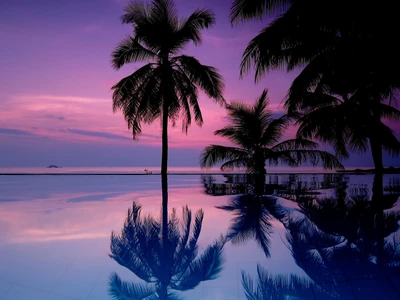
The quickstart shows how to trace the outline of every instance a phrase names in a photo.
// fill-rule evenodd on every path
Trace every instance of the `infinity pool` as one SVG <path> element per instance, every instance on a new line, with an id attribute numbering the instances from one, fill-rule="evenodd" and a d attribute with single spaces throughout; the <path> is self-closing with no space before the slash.
<path id="1" fill-rule="evenodd" d="M 295 175 L 268 175 L 265 181 L 265 196 L 255 196 L 245 175 L 170 175 L 168 179 L 168 201 L 163 201 L 160 175 L 128 176 L 109 175 L 99 176 L 62 175 L 52 176 L 0 176 L 0 300 L 43 299 L 53 300 L 70 299 L 343 299 L 400 299 L 400 211 L 397 201 L 400 175 L 385 175 L 383 179 L 385 194 L 380 201 L 372 200 L 372 175 Z"/>

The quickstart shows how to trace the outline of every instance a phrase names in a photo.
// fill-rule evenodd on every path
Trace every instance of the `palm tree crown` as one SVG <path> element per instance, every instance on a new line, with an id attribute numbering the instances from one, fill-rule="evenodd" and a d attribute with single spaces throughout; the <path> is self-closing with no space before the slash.
<path id="1" fill-rule="evenodd" d="M 182 130 L 186 132 L 193 119 L 200 126 L 204 123 L 198 101 L 198 88 L 202 89 L 211 98 L 221 104 L 225 103 L 221 92 L 224 85 L 221 77 L 214 67 L 203 65 L 193 57 L 185 55 L 180 55 L 180 51 L 191 41 L 196 45 L 201 43 L 201 30 L 208 28 L 215 23 L 215 16 L 210 10 L 204 9 L 197 10 L 187 18 L 179 19 L 176 8 L 172 0 L 154 0 L 150 3 L 134 1 L 125 7 L 125 13 L 122 17 L 122 23 L 133 25 L 134 35 L 128 37 L 121 42 L 112 53 L 112 65 L 116 70 L 128 63 L 149 62 L 130 75 L 124 78 L 112 87 L 113 93 L 113 112 L 121 110 L 135 140 L 141 132 L 141 123 L 150 123 L 161 117 L 163 130 L 162 137 L 163 149 L 162 172 L 166 174 L 168 150 L 167 141 L 167 133 L 168 119 L 174 124 L 178 118 L 182 118 Z"/>
<path id="2" fill-rule="evenodd" d="M 219 130 L 215 131 L 216 134 L 227 138 L 240 147 L 231 147 L 216 145 L 211 145 L 205 148 L 201 156 L 201 167 L 210 167 L 222 161 L 221 170 L 231 169 L 237 167 L 245 167 L 249 173 L 260 174 L 266 174 L 265 163 L 268 159 L 270 165 L 275 165 L 282 163 L 292 166 L 297 166 L 302 163 L 309 162 L 314 165 L 322 162 L 324 168 L 344 168 L 336 157 L 324 151 L 316 150 L 318 144 L 308 140 L 302 139 L 292 139 L 281 142 L 278 141 L 282 136 L 284 131 L 289 124 L 290 119 L 285 115 L 276 119 L 272 118 L 272 112 L 267 108 L 268 104 L 267 91 L 265 89 L 260 97 L 252 107 L 248 106 L 242 103 L 234 102 L 227 106 L 229 120 L 231 124 Z"/>
<path id="3" fill-rule="evenodd" d="M 400 144 L 396 136 L 388 125 L 384 124 L 382 119 L 399 121 L 400 117 L 400 111 L 394 107 L 385 102 L 384 95 L 380 95 L 374 96 L 373 87 L 359 89 L 355 92 L 349 95 L 345 95 L 341 96 L 330 93 L 324 92 L 324 88 L 320 87 L 319 83 L 316 89 L 301 92 L 295 96 L 291 95 L 287 102 L 287 107 L 291 110 L 295 110 L 302 113 L 302 116 L 296 121 L 299 126 L 297 136 L 303 138 L 315 138 L 333 145 L 337 155 L 346 158 L 349 156 L 349 150 L 361 153 L 368 151 L 368 144 L 370 144 L 375 164 L 376 169 L 382 168 L 382 152 L 375 153 L 376 146 L 381 147 L 390 154 L 396 157 L 400 152 Z M 297 85 L 297 78 L 292 86 Z"/>
<path id="4" fill-rule="evenodd" d="M 222 268 L 223 259 L 222 255 L 225 239 L 221 238 L 206 248 L 203 254 L 198 256 L 198 248 L 197 243 L 201 230 L 203 218 L 203 211 L 199 210 L 194 216 L 187 206 L 182 208 L 182 220 L 178 220 L 175 209 L 168 220 L 157 220 L 150 215 L 143 217 L 141 213 L 141 206 L 133 202 L 132 209 L 128 209 L 128 215 L 120 235 L 114 232 L 111 236 L 111 258 L 131 271 L 147 283 L 143 284 L 123 282 L 115 272 L 110 276 L 109 289 L 110 295 L 115 299 L 181 299 L 171 290 L 182 291 L 193 289 L 203 281 L 216 279 Z M 166 221 L 168 230 L 163 234 L 162 225 Z"/>

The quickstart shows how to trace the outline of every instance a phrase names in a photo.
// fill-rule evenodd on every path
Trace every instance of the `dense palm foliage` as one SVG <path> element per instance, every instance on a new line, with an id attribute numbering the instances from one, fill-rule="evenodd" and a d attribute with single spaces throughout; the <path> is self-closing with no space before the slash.
<path id="1" fill-rule="evenodd" d="M 400 50 L 399 45 L 393 37 L 397 34 L 397 21 L 395 3 L 388 0 L 376 5 L 372 2 L 363 2 L 358 0 L 346 1 L 289 0 L 254 0 L 236 0 L 232 6 L 231 17 L 233 22 L 255 18 L 262 18 L 267 14 L 282 13 L 256 36 L 248 45 L 244 53 L 241 65 L 241 75 L 246 74 L 254 65 L 256 82 L 270 70 L 285 68 L 289 71 L 299 68 L 303 68 L 290 89 L 286 101 L 289 113 L 296 112 L 310 93 L 315 93 L 317 101 L 313 101 L 314 110 L 319 109 L 318 100 L 324 102 L 323 96 L 339 96 L 344 99 L 353 98 L 351 106 L 357 108 L 357 114 L 364 113 L 359 119 L 363 126 L 371 126 L 371 118 L 374 126 L 382 124 L 381 119 L 385 117 L 385 111 L 381 111 L 380 106 L 383 99 L 393 98 L 400 86 L 400 78 L 396 75 L 400 65 L 398 54 Z M 376 169 L 382 170 L 382 147 L 387 150 L 387 144 L 391 144 L 390 151 L 394 149 L 391 137 L 387 140 L 388 133 L 386 129 L 382 137 L 378 128 L 370 132 L 369 142 Z M 332 138 L 328 141 L 335 144 L 339 141 L 349 149 L 361 149 L 354 142 L 353 136 L 360 140 L 366 136 L 357 137 L 360 125 L 355 128 L 349 127 L 353 134 L 346 131 L 339 132 L 340 139 Z M 314 132 L 317 137 L 324 134 L 324 130 L 320 131 L 317 127 Z M 360 111 L 365 104 L 370 111 Z M 356 93 L 357 97 L 350 97 Z M 348 151 L 342 147 L 341 151 Z"/>
<path id="2" fill-rule="evenodd" d="M 215 279 L 221 270 L 223 261 L 222 252 L 225 241 L 223 237 L 207 248 L 199 258 L 197 242 L 200 234 L 203 218 L 203 211 L 198 211 L 194 217 L 188 207 L 182 207 L 182 220 L 179 220 L 174 209 L 169 219 L 156 220 L 150 215 L 142 217 L 140 206 L 133 202 L 132 209 L 128 209 L 128 215 L 120 235 L 113 232 L 111 238 L 111 258 L 134 273 L 141 279 L 147 283 L 143 284 L 123 282 L 115 272 L 110 276 L 109 291 L 111 296 L 115 299 L 181 299 L 171 290 L 183 291 L 195 288 L 200 282 Z M 168 224 L 164 233 L 164 223 Z"/>
<path id="3" fill-rule="evenodd" d="M 299 127 L 297 135 L 302 138 L 315 138 L 333 145 L 337 155 L 346 158 L 349 156 L 349 150 L 355 152 L 362 153 L 367 151 L 370 145 L 375 165 L 376 170 L 383 168 L 382 159 L 382 148 L 394 157 L 400 153 L 400 144 L 396 136 L 388 125 L 384 124 L 382 119 L 398 121 L 400 118 L 400 111 L 384 102 L 384 99 L 375 103 L 379 96 L 374 98 L 371 91 L 372 87 L 358 90 L 351 95 L 342 97 L 336 95 L 324 93 L 322 86 L 319 91 L 311 92 L 304 92 L 296 97 L 297 101 L 289 105 L 296 106 L 296 110 L 302 112 L 302 116 L 298 119 L 297 123 Z M 297 84 L 296 79 L 293 85 Z"/>
<path id="4" fill-rule="evenodd" d="M 112 53 L 112 66 L 117 69 L 128 63 L 149 62 L 113 86 L 113 111 L 121 110 L 135 139 L 140 134 L 142 123 L 151 123 L 160 117 L 162 121 L 162 163 L 161 170 L 163 174 L 167 174 L 168 146 L 168 133 L 167 129 L 169 119 L 174 125 L 178 118 L 182 118 L 182 126 L 183 132 L 187 130 L 193 119 L 198 125 L 202 126 L 203 120 L 198 101 L 198 88 L 202 89 L 209 97 L 221 104 L 225 102 L 222 96 L 223 80 L 214 67 L 203 65 L 193 57 L 180 54 L 181 50 L 191 41 L 197 46 L 201 41 L 201 30 L 208 28 L 215 23 L 215 16 L 209 9 L 197 10 L 187 18 L 179 19 L 176 8 L 172 0 L 153 0 L 150 4 L 137 1 L 133 1 L 125 7 L 125 13 L 122 17 L 122 23 L 133 24 L 134 36 L 129 36 L 120 43 Z"/>
<path id="5" fill-rule="evenodd" d="M 322 163 L 324 168 L 342 168 L 341 164 L 336 157 L 327 152 L 316 149 L 318 145 L 310 140 L 302 139 L 292 139 L 279 142 L 291 119 L 284 115 L 284 116 L 274 119 L 271 111 L 267 108 L 268 104 L 267 90 L 265 90 L 255 104 L 251 107 L 239 102 L 234 102 L 227 106 L 228 116 L 231 124 L 219 130 L 215 131 L 215 134 L 227 138 L 233 143 L 240 147 L 230 147 L 218 145 L 211 145 L 205 148 L 201 156 L 201 167 L 210 167 L 220 162 L 224 163 L 220 166 L 222 170 L 231 169 L 237 167 L 245 167 L 249 173 L 260 174 L 266 174 L 265 164 L 267 160 L 271 166 L 280 163 L 286 164 L 290 166 L 296 166 L 308 162 L 314 165 Z"/>

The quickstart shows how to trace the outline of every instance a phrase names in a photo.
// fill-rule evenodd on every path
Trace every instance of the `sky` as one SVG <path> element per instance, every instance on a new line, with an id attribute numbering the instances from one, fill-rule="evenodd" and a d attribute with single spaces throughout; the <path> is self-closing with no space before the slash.
<path id="1" fill-rule="evenodd" d="M 1 0 L 0 5 L 0 58 L 1 62 L 0 87 L 0 167 L 40 167 L 52 164 L 64 166 L 159 166 L 161 159 L 161 127 L 159 122 L 143 127 L 143 133 L 137 141 L 133 140 L 121 113 L 112 111 L 111 86 L 135 71 L 142 64 L 130 64 L 117 71 L 111 67 L 110 54 L 119 42 L 133 31 L 130 25 L 122 25 L 120 20 L 126 0 L 35 0 Z M 224 98 L 229 102 L 237 100 L 252 104 L 265 88 L 269 89 L 270 108 L 278 112 L 282 111 L 281 103 L 291 82 L 296 77 L 296 72 L 272 71 L 256 85 L 252 73 L 239 80 L 239 66 L 242 54 L 247 44 L 260 30 L 268 24 L 268 20 L 251 22 L 233 28 L 229 21 L 229 11 L 232 0 L 204 1 L 175 0 L 180 16 L 189 16 L 196 8 L 211 8 L 216 15 L 217 23 L 213 28 L 203 31 L 203 43 L 197 47 L 190 45 L 184 49 L 183 53 L 194 56 L 202 63 L 216 67 L 225 80 Z M 226 111 L 200 92 L 199 101 L 205 124 L 200 128 L 193 124 L 187 134 L 182 133 L 180 124 L 169 130 L 169 166 L 197 166 L 202 149 L 211 143 L 225 144 L 224 140 L 214 136 L 213 132 L 226 124 Z M 354 154 L 350 160 L 344 161 L 345 166 L 372 166 L 372 159 L 368 153 L 362 156 Z M 396 159 L 385 157 L 385 165 L 396 165 Z M 400 136 L 400 124 L 394 124 L 395 133 Z M 293 128 L 284 137 L 292 137 L 294 132 Z"/>

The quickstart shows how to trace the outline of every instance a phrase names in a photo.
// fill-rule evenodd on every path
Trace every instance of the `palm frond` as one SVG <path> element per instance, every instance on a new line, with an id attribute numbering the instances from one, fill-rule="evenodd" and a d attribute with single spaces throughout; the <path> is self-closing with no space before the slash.
<path id="1" fill-rule="evenodd" d="M 188 77 L 192 82 L 200 87 L 207 95 L 213 99 L 218 103 L 222 105 L 226 103 L 222 95 L 222 91 L 224 87 L 224 83 L 222 78 L 219 74 L 216 68 L 209 66 L 201 64 L 198 60 L 190 56 L 182 55 L 173 58 L 172 62 L 178 65 L 181 69 Z"/>
<path id="2" fill-rule="evenodd" d="M 310 140 L 303 139 L 299 138 L 294 139 L 286 140 L 275 145 L 270 149 L 274 152 L 286 151 L 291 150 L 312 150 L 317 149 L 318 145 L 317 143 Z"/>
<path id="3" fill-rule="evenodd" d="M 271 163 L 276 164 L 280 162 L 287 164 L 292 167 L 302 165 L 300 164 L 309 163 L 315 166 L 321 163 L 324 169 L 344 169 L 344 166 L 340 162 L 337 157 L 325 151 L 317 150 L 287 150 L 283 151 L 275 152 L 274 156 L 267 157 Z"/>
<path id="4" fill-rule="evenodd" d="M 134 140 L 141 132 L 141 126 L 140 124 L 142 121 L 150 123 L 160 115 L 160 96 L 162 91 L 161 88 L 161 79 L 159 69 L 154 68 L 154 64 L 147 64 L 129 76 L 124 78 L 113 87 L 113 109 L 114 111 L 121 109 L 128 124 L 128 128 L 132 129 L 132 133 Z"/>
<path id="5" fill-rule="evenodd" d="M 150 50 L 142 46 L 136 38 L 129 36 L 121 41 L 112 53 L 111 56 L 111 62 L 114 69 L 120 69 L 124 65 L 128 63 L 140 62 L 147 61 L 154 61 L 158 58 L 157 54 Z"/>
<path id="6" fill-rule="evenodd" d="M 258 265 L 257 266 L 257 270 L 258 276 L 257 283 L 254 283 L 253 279 L 242 270 L 242 283 L 247 299 L 258 300 L 265 299 L 269 299 L 277 297 L 284 299 L 288 298 L 305 299 L 312 295 L 309 290 L 317 288 L 317 287 L 311 280 L 302 278 L 292 274 L 288 276 L 280 275 L 272 275 L 265 269 Z"/>
<path id="7" fill-rule="evenodd" d="M 109 288 L 108 292 L 111 297 L 116 300 L 125 300 L 129 299 L 136 300 L 134 299 L 141 300 L 143 299 L 146 300 L 156 299 L 155 296 L 156 290 L 154 286 L 147 284 L 129 283 L 122 281 L 120 277 L 116 273 L 112 273 L 109 279 Z"/>
<path id="8" fill-rule="evenodd" d="M 201 36 L 200 29 L 206 29 L 210 27 L 215 24 L 215 14 L 211 10 L 207 9 L 198 9 L 189 16 L 188 18 L 181 20 L 180 25 L 178 31 L 176 35 L 178 40 L 180 40 L 183 47 L 186 42 L 191 41 L 196 45 L 201 44 Z"/>
<path id="9" fill-rule="evenodd" d="M 268 125 L 264 125 L 265 130 L 264 131 L 261 138 L 261 145 L 266 146 L 271 146 L 277 143 L 282 136 L 284 132 L 284 130 L 288 127 L 290 120 L 291 119 L 287 116 L 285 115 L 281 117 L 277 119 L 275 119 L 269 120 Z"/>
<path id="10" fill-rule="evenodd" d="M 176 285 L 175 289 L 180 290 L 186 290 L 195 288 L 199 283 L 203 281 L 212 280 L 216 278 L 222 269 L 223 259 L 222 255 L 222 251 L 226 241 L 222 236 L 220 239 L 215 242 L 212 246 L 209 246 L 201 256 L 190 264 L 188 272 L 181 278 L 180 282 Z"/>
<path id="11" fill-rule="evenodd" d="M 217 145 L 211 145 L 206 147 L 201 154 L 200 160 L 200 164 L 202 168 L 211 167 L 220 162 L 223 162 L 227 160 L 233 161 L 238 160 L 247 160 L 249 157 L 249 153 L 245 150 L 238 148 L 221 146 Z"/>
<path id="12" fill-rule="evenodd" d="M 231 23 L 237 23 L 251 19 L 262 19 L 266 15 L 273 16 L 278 13 L 281 13 L 287 9 L 292 2 L 291 0 L 255 0 L 251 1 L 245 0 L 235 0 L 231 8 L 230 17 Z"/>
<path id="13" fill-rule="evenodd" d="M 122 23 L 124 24 L 128 23 L 132 23 L 135 25 L 139 24 L 148 23 L 150 15 L 151 7 L 148 3 L 140 1 L 131 1 L 125 5 L 124 9 L 125 13 L 121 18 Z"/>

